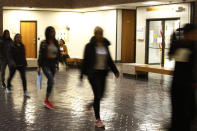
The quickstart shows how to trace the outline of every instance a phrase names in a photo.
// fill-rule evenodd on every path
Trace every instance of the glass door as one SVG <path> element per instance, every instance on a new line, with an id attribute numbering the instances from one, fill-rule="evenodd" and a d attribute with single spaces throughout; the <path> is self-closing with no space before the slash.
<path id="1" fill-rule="evenodd" d="M 173 68 L 174 66 L 174 61 L 169 60 L 168 51 L 169 53 L 170 44 L 173 32 L 177 30 L 175 29 L 178 29 L 180 25 L 180 20 L 178 19 L 172 19 L 168 20 L 149 20 L 148 23 L 148 51 L 147 56 L 148 54 L 147 63 L 149 64 L 160 65 L 166 67 Z"/>
<path id="2" fill-rule="evenodd" d="M 175 30 L 179 28 L 180 24 L 180 20 L 166 20 L 165 23 L 165 35 L 164 35 L 165 37 L 164 42 L 165 42 L 164 57 L 164 67 L 166 67 L 173 68 L 175 63 L 175 61 L 173 60 L 169 60 L 169 58 L 168 53 L 170 48 L 170 44 L 172 37 L 173 32 L 177 31 Z"/>
<path id="3" fill-rule="evenodd" d="M 162 62 L 162 38 L 163 34 L 161 33 L 163 33 L 162 24 L 164 22 L 160 21 L 150 21 L 149 26 L 149 42 L 148 46 L 149 44 L 148 55 L 148 64 L 161 64 Z"/>

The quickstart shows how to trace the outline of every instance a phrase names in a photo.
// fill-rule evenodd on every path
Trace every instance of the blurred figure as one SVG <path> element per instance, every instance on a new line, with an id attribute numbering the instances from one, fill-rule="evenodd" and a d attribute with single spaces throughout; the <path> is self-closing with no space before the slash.
<path id="1" fill-rule="evenodd" d="M 50 109 L 55 109 L 55 107 L 49 100 L 50 94 L 51 94 L 54 83 L 54 78 L 56 70 L 58 67 L 59 62 L 60 58 L 60 49 L 59 44 L 55 37 L 56 33 L 54 28 L 50 26 L 46 28 L 45 34 L 46 40 L 42 41 L 40 46 L 38 62 L 38 73 L 40 73 L 42 67 L 43 72 L 47 78 L 48 79 L 47 88 L 46 98 L 44 102 L 45 106 Z"/>
<path id="2" fill-rule="evenodd" d="M 172 121 L 170 131 L 190 131 L 191 129 L 191 123 L 194 118 L 195 110 L 195 86 L 197 86 L 197 44 L 195 39 L 196 35 L 196 29 L 194 25 L 190 24 L 186 24 L 183 28 L 178 29 L 180 35 L 181 32 L 183 36 L 179 37 L 174 37 L 173 41 L 171 45 L 169 54 L 171 58 L 174 58 L 176 62 L 175 64 L 174 75 L 171 90 L 172 115 Z"/>
<path id="3" fill-rule="evenodd" d="M 6 68 L 8 64 L 7 59 L 7 54 L 9 47 L 12 43 L 12 39 L 10 37 L 10 32 L 7 30 L 6 29 L 3 33 L 2 38 L 0 42 L 0 53 L 1 69 L 1 76 L 2 88 L 6 88 L 5 80 L 5 76 Z M 9 92 L 8 89 L 7 91 Z"/>
<path id="4" fill-rule="evenodd" d="M 13 78 L 16 71 L 17 69 L 19 72 L 22 80 L 23 86 L 24 96 L 29 97 L 29 94 L 27 90 L 26 73 L 26 68 L 27 64 L 25 52 L 25 48 L 23 44 L 21 39 L 22 39 L 20 34 L 16 34 L 14 38 L 14 42 L 10 47 L 8 51 L 8 63 L 10 72 L 7 85 L 8 94 L 11 90 L 11 82 Z"/>
<path id="5" fill-rule="evenodd" d="M 107 77 L 109 66 L 117 78 L 119 77 L 119 72 L 116 67 L 111 57 L 108 47 L 110 44 L 110 43 L 107 39 L 103 37 L 103 29 L 100 27 L 96 27 L 94 31 L 94 35 L 91 39 L 89 43 L 87 44 L 85 48 L 84 57 L 81 70 L 81 74 L 80 78 L 82 82 L 83 76 L 84 74 L 88 76 L 88 79 L 92 87 L 93 92 L 94 96 L 94 102 L 87 105 L 87 109 L 89 109 L 93 106 L 95 114 L 96 119 L 95 124 L 98 127 L 104 127 L 104 125 L 100 117 L 100 102 L 103 97 L 105 91 L 106 81 L 106 75 Z"/>
<path id="6" fill-rule="evenodd" d="M 59 44 L 60 42 L 60 46 L 61 58 L 61 62 L 66 64 L 67 60 L 67 58 L 70 58 L 68 54 L 68 50 L 66 44 L 65 46 L 65 41 L 62 39 L 60 39 Z"/>

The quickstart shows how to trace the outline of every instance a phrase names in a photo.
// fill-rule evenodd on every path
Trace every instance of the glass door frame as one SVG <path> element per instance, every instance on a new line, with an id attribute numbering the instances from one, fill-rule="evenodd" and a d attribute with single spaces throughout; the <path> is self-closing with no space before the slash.
<path id="1" fill-rule="evenodd" d="M 146 22 L 146 39 L 145 44 L 146 42 L 145 47 L 146 51 L 145 52 L 145 63 L 148 64 L 149 60 L 148 62 L 149 58 L 149 38 L 150 22 L 153 21 L 161 21 L 162 23 L 163 36 L 162 37 L 162 53 L 161 58 L 162 56 L 161 61 L 161 66 L 164 67 L 165 47 L 165 21 L 176 20 L 180 20 L 180 17 L 175 17 L 177 18 L 168 18 L 152 19 L 147 19 Z"/>

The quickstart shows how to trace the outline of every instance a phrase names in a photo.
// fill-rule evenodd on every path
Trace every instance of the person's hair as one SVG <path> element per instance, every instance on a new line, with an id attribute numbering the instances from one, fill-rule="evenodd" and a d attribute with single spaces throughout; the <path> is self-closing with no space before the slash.
<path id="1" fill-rule="evenodd" d="M 54 27 L 50 26 L 48 26 L 45 31 L 45 37 L 47 42 L 50 38 L 50 36 L 51 30 L 55 30 Z"/>
<path id="2" fill-rule="evenodd" d="M 99 26 L 96 26 L 94 30 L 94 34 L 95 36 L 98 32 L 101 33 L 99 32 L 103 33 L 103 29 Z"/>
<path id="3" fill-rule="evenodd" d="M 64 45 L 65 43 L 66 42 L 62 39 L 59 39 L 63 42 Z"/>
<path id="4" fill-rule="evenodd" d="M 2 37 L 3 40 L 6 40 L 7 38 L 6 37 L 6 33 L 9 33 L 10 34 L 9 30 L 4 30 Z M 8 38 L 10 41 L 11 39 L 12 38 Z"/>
<path id="5" fill-rule="evenodd" d="M 188 23 L 190 24 L 185 24 L 182 28 L 178 28 L 177 31 L 182 31 L 183 33 L 184 34 L 185 34 L 192 31 L 196 30 L 196 26 L 193 24 L 192 24 Z"/>
<path id="6" fill-rule="evenodd" d="M 21 34 L 17 33 L 14 37 L 14 42 L 16 42 L 16 38 L 19 36 L 21 36 Z"/>

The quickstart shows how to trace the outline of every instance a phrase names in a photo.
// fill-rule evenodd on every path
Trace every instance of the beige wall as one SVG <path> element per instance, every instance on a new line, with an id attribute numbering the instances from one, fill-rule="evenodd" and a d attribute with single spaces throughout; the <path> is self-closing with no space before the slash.
<path id="1" fill-rule="evenodd" d="M 158 6 L 155 7 L 159 8 L 166 8 L 169 10 L 159 11 L 150 11 L 148 12 L 146 11 L 147 7 L 145 7 L 137 8 L 137 29 L 140 26 L 144 28 L 144 31 L 143 31 L 145 39 L 143 41 L 136 39 L 136 63 L 145 63 L 145 59 L 146 37 L 146 19 L 161 18 L 171 18 L 180 17 L 180 22 L 181 26 L 182 26 L 187 23 L 190 23 L 190 4 L 188 3 L 184 4 L 176 4 L 170 5 Z M 181 12 L 176 12 L 175 9 L 180 6 L 185 8 L 185 11 Z M 138 37 L 138 33 L 136 35 L 137 39 Z"/>
<path id="2" fill-rule="evenodd" d="M 93 34 L 93 30 L 95 26 L 99 26 L 103 27 L 104 31 L 104 35 L 110 40 L 111 44 L 110 49 L 113 59 L 115 59 L 116 35 L 116 10 L 103 11 L 84 13 L 64 12 L 60 12 L 38 11 L 31 11 L 9 10 L 4 10 L 3 13 L 3 29 L 9 29 L 12 37 L 16 34 L 20 32 L 20 21 L 37 21 L 38 26 L 37 29 L 37 36 L 42 39 L 41 40 L 37 40 L 38 46 L 38 48 L 40 43 L 44 38 L 44 32 L 46 27 L 50 25 L 55 26 L 69 26 L 70 28 L 70 40 L 67 45 L 68 47 L 69 53 L 71 57 L 80 58 L 82 58 L 84 47 L 86 43 L 88 43 Z"/>

